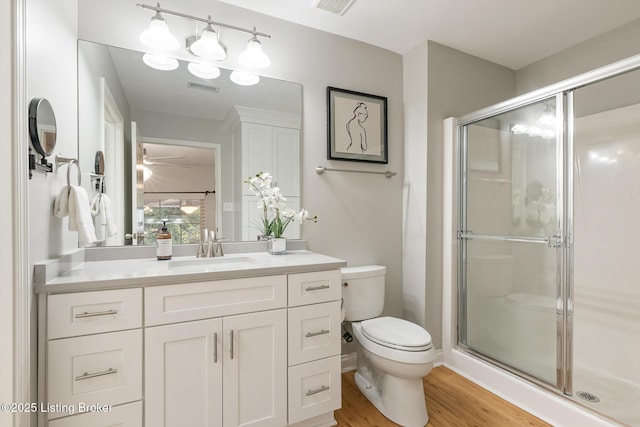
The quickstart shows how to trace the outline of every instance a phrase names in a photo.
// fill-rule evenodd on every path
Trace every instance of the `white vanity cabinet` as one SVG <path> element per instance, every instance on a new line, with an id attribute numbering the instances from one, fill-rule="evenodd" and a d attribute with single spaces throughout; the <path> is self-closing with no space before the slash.
<path id="1" fill-rule="evenodd" d="M 46 304 L 42 304 L 41 327 L 47 333 L 41 334 L 40 343 L 46 347 L 46 358 L 41 358 L 39 364 L 46 366 L 46 375 L 40 385 L 40 399 L 39 424 L 54 427 L 71 427 L 80 425 L 142 427 L 142 421 L 142 319 L 142 289 L 127 289 L 92 292 L 63 294 L 46 296 Z"/>
<path id="2" fill-rule="evenodd" d="M 143 427 L 311 427 L 335 425 L 333 411 L 341 405 L 340 369 L 341 291 L 339 270 L 318 271 L 170 284 L 145 284 L 125 289 L 50 294 L 40 293 L 39 401 L 75 406 L 90 403 L 109 405 L 108 412 L 65 413 L 53 412 L 38 414 L 39 427 Z"/>
<path id="3" fill-rule="evenodd" d="M 341 407 L 341 278 L 339 270 L 288 275 L 289 306 L 288 311 L 288 381 L 289 423 L 292 425 L 329 414 Z"/>
<path id="4" fill-rule="evenodd" d="M 224 426 L 279 427 L 287 424 L 287 369 L 286 356 L 287 334 L 287 275 L 235 279 L 145 288 L 145 391 L 145 417 L 147 426 L 162 427 L 200 426 L 213 427 Z M 182 322 L 158 326 L 150 326 L 168 322 Z"/>

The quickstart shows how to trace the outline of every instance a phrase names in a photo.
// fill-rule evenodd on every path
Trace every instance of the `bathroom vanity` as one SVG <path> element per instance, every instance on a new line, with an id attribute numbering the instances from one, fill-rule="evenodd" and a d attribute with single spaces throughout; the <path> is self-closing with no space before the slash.
<path id="1" fill-rule="evenodd" d="M 57 264 L 47 263 L 36 267 L 36 290 L 39 300 L 39 382 L 39 427 L 110 426 L 114 425 L 158 427 L 165 426 L 288 426 L 303 427 L 336 425 L 332 412 L 341 406 L 341 386 L 340 382 L 341 290 L 340 269 L 345 261 L 300 249 L 278 257 L 265 253 L 240 253 L 218 258 L 177 257 L 168 262 L 151 259 L 115 259 L 107 261 L 61 261 Z"/>

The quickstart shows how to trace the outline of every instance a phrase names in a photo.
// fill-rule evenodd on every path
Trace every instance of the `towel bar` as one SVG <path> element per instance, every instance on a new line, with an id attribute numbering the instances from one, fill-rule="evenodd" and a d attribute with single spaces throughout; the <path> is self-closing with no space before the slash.
<path id="1" fill-rule="evenodd" d="M 383 172 L 375 171 L 355 170 L 341 169 L 328 168 L 321 166 L 317 166 L 315 169 L 316 173 L 319 175 L 323 174 L 326 171 L 331 171 L 346 172 L 353 173 L 376 174 L 383 175 L 387 178 L 391 178 L 397 174 L 395 172 L 387 171 Z"/>
<path id="2" fill-rule="evenodd" d="M 70 189 L 71 183 L 70 178 L 71 164 L 75 164 L 77 168 L 78 178 L 78 185 L 81 186 L 81 170 L 77 159 L 65 157 L 56 153 L 55 159 L 56 169 L 66 164 L 68 165 L 67 174 L 67 185 Z"/>

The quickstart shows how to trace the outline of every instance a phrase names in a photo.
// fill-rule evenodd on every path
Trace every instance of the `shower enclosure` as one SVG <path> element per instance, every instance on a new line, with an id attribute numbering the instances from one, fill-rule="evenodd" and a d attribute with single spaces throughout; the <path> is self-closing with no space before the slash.
<path id="1" fill-rule="evenodd" d="M 634 426 L 640 425 L 640 274 L 640 229 L 635 222 L 640 214 L 640 70 L 640 58 L 635 57 L 458 119 L 458 283 L 458 349 L 477 357 L 564 396 L 614 422 Z"/>

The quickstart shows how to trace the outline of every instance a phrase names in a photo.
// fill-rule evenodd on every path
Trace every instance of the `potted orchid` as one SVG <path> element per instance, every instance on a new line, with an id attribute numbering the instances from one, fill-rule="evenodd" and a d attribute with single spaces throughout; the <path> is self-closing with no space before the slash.
<path id="1" fill-rule="evenodd" d="M 245 181 L 258 199 L 258 207 L 262 212 L 258 226 L 262 239 L 270 235 L 271 251 L 272 254 L 286 253 L 286 240 L 283 236 L 288 225 L 295 220 L 301 221 L 306 219 L 317 223 L 317 216 L 310 216 L 307 210 L 303 209 L 299 212 L 286 208 L 286 199 L 280 192 L 279 188 L 273 185 L 273 178 L 269 172 L 260 172 Z"/>

